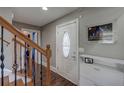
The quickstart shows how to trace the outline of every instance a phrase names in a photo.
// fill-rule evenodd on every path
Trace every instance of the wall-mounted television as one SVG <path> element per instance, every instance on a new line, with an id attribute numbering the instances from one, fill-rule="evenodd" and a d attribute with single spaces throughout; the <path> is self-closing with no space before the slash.
<path id="1" fill-rule="evenodd" d="M 112 31 L 112 23 L 108 23 L 108 24 L 99 25 L 90 27 L 88 27 L 88 41 L 93 41 L 106 40 L 112 40 L 112 34 L 113 36 Z"/>

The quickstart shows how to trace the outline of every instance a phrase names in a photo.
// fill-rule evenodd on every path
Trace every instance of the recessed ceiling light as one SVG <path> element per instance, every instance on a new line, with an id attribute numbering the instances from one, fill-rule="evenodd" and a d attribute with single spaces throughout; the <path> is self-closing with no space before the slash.
<path id="1" fill-rule="evenodd" d="M 42 10 L 47 11 L 49 9 L 46 7 L 42 7 Z"/>

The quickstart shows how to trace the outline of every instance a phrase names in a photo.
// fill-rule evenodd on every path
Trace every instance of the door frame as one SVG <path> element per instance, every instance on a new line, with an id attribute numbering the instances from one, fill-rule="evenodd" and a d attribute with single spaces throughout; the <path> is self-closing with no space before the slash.
<path id="1" fill-rule="evenodd" d="M 77 74 L 78 72 L 78 77 L 77 84 L 75 85 L 79 85 L 79 72 L 80 74 L 79 70 L 80 72 L 79 63 L 79 51 L 78 53 L 79 49 L 79 18 L 77 18 L 75 19 L 67 22 L 61 23 L 63 24 L 56 25 L 56 42 L 57 40 L 57 36 L 58 28 L 62 27 L 63 26 L 68 25 L 74 23 L 78 24 L 77 25 L 77 29 L 76 27 L 77 31 L 77 47 L 76 45 L 77 49 L 77 54 L 76 52 L 77 58 L 78 66 L 78 70 Z M 60 73 L 59 72 L 57 69 L 57 55 L 56 57 L 56 73 L 57 73 L 65 78 L 67 78 L 65 76 Z M 57 52 L 57 47 L 56 48 L 56 54 Z M 57 42 L 56 45 L 57 46 Z"/>

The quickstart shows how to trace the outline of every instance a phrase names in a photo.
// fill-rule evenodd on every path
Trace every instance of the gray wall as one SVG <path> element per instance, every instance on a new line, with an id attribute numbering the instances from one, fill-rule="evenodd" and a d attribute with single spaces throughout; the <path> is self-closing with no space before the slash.
<path id="1" fill-rule="evenodd" d="M 38 26 L 33 25 L 20 22 L 14 21 L 12 21 L 12 24 L 17 28 L 20 30 L 23 28 L 31 29 L 36 30 L 40 30 L 40 27 Z"/>
<path id="2" fill-rule="evenodd" d="M 85 54 L 95 55 L 98 56 L 114 58 L 119 59 L 124 59 L 124 30 L 123 32 L 124 28 L 124 8 L 80 8 L 72 13 L 61 18 L 49 24 L 42 27 L 42 45 L 44 48 L 46 44 L 50 44 L 52 49 L 52 66 L 56 67 L 56 25 L 58 25 L 64 22 L 66 22 L 72 20 L 76 18 L 79 18 L 79 47 L 83 47 L 85 51 Z M 116 31 L 117 41 L 113 44 L 101 44 L 97 42 L 89 42 L 87 36 L 87 27 L 89 26 L 101 24 L 108 23 L 110 22 L 114 22 L 114 25 L 116 22 L 116 25 L 114 27 L 115 33 Z"/>

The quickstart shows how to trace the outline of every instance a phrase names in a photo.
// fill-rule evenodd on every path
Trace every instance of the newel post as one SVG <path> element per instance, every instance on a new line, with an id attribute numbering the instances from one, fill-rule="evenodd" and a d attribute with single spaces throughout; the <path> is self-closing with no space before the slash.
<path id="1" fill-rule="evenodd" d="M 50 85 L 51 79 L 51 77 L 50 64 L 51 52 L 50 45 L 47 45 L 46 48 L 46 56 L 47 62 L 46 75 L 46 85 Z"/>

